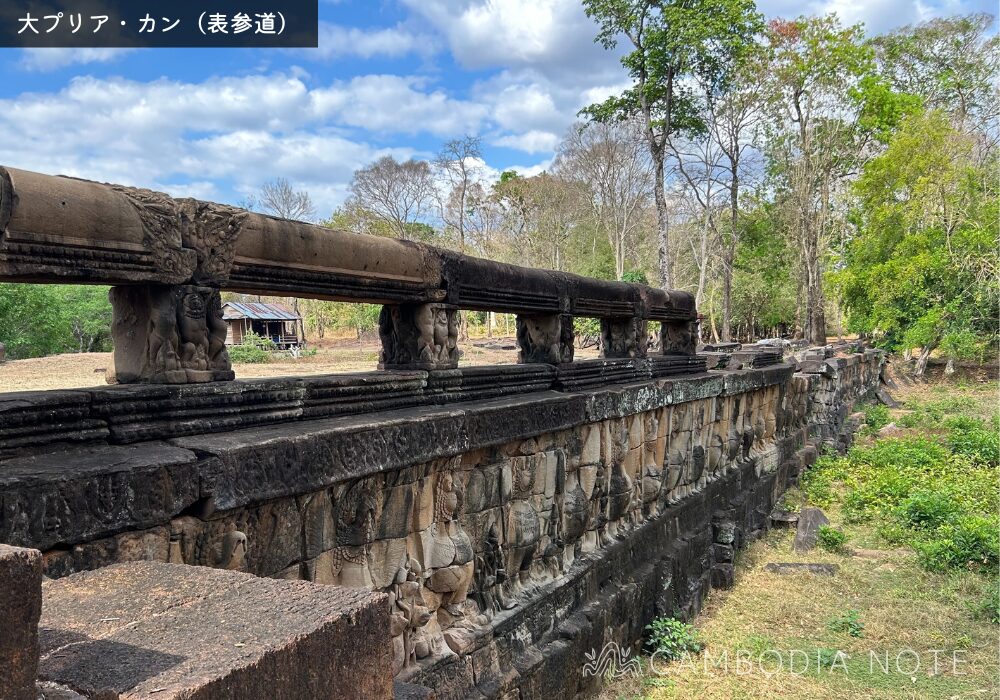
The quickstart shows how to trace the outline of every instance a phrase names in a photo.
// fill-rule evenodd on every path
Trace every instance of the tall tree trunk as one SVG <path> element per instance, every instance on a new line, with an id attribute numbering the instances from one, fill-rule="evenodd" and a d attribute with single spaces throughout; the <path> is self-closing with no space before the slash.
<path id="1" fill-rule="evenodd" d="M 708 242 L 710 223 L 709 218 L 707 215 L 703 224 L 700 246 L 700 256 L 698 284 L 696 294 L 696 308 L 700 308 L 704 299 L 704 293 L 708 264 Z"/>
<path id="2" fill-rule="evenodd" d="M 915 376 L 923 376 L 931 353 L 936 346 L 936 343 L 930 343 L 922 347 L 915 366 Z"/>
<path id="3" fill-rule="evenodd" d="M 722 321 L 722 338 L 723 342 L 730 342 L 732 339 L 731 327 L 732 315 L 732 268 L 734 255 L 732 250 L 728 246 L 723 255 L 723 276 Z"/>
<path id="4" fill-rule="evenodd" d="M 654 196 L 657 212 L 658 260 L 659 281 L 662 289 L 669 289 L 673 287 L 672 265 L 669 236 L 669 213 L 665 196 L 664 179 L 664 156 L 663 149 L 652 149 L 655 167 L 654 182 Z"/>

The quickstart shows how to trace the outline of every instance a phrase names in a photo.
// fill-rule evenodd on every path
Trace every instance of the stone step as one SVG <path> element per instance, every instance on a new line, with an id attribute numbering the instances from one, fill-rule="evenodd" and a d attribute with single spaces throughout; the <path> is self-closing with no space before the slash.
<path id="1" fill-rule="evenodd" d="M 226 698 L 286 700 L 309 698 L 393 698 L 387 596 L 370 590 L 261 578 L 242 573 L 199 567 L 146 562 L 116 565 L 43 583 L 43 607 L 39 630 L 41 652 L 39 680 L 66 686 L 88 698 L 219 700 Z"/>

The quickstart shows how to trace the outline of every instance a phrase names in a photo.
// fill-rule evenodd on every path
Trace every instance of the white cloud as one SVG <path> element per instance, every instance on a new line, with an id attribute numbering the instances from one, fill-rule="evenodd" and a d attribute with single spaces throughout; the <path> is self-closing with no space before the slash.
<path id="1" fill-rule="evenodd" d="M 490 142 L 494 145 L 516 149 L 528 153 L 553 152 L 557 147 L 560 141 L 560 135 L 550 132 L 533 130 L 522 134 L 513 134 L 496 137 Z"/>
<path id="2" fill-rule="evenodd" d="M 417 14 L 423 17 L 445 36 L 453 54 L 459 63 L 468 68 L 478 69 L 499 67 L 507 69 L 530 68 L 566 83 L 585 83 L 594 79 L 594 74 L 616 69 L 617 58 L 593 42 L 598 27 L 585 15 L 580 0 L 402 0 Z"/>
<path id="3" fill-rule="evenodd" d="M 319 26 L 319 48 L 302 50 L 302 54 L 308 57 L 326 59 L 348 56 L 355 56 L 367 59 L 377 56 L 397 57 L 413 54 L 428 56 L 434 53 L 434 42 L 428 37 L 411 31 L 400 25 L 388 28 L 366 29 L 347 27 L 322 21 Z"/>
<path id="4" fill-rule="evenodd" d="M 42 72 L 52 71 L 73 65 L 111 62 L 127 54 L 132 53 L 136 49 L 124 48 L 23 48 L 22 58 L 18 65 L 27 70 Z"/>
<path id="5" fill-rule="evenodd" d="M 0 129 L 5 135 L 4 166 L 166 189 L 172 193 L 219 198 L 220 190 L 210 183 L 230 183 L 237 192 L 255 191 L 263 182 L 281 176 L 309 190 L 322 212 L 338 205 L 354 170 L 387 153 L 403 159 L 415 155 L 412 148 L 381 148 L 356 135 L 354 126 L 406 133 L 428 132 L 451 135 L 475 131 L 488 108 L 450 98 L 441 91 L 424 91 L 420 81 L 392 76 L 374 76 L 311 90 L 300 78 L 277 75 L 214 78 L 198 83 L 164 80 L 149 82 L 87 77 L 72 80 L 67 87 L 56 93 L 27 93 L 0 102 Z"/>
<path id="6" fill-rule="evenodd" d="M 328 118 L 336 119 L 339 123 L 372 131 L 413 134 L 423 132 L 445 137 L 476 132 L 488 114 L 488 107 L 474 102 L 454 99 L 441 90 L 424 91 L 425 81 L 421 78 L 390 75 L 368 75 L 313 91 L 312 98 L 316 113 Z"/>

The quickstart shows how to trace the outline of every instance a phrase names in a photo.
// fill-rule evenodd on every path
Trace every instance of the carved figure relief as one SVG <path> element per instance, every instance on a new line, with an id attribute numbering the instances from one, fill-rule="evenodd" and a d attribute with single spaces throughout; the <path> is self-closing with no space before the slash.
<path id="1" fill-rule="evenodd" d="M 456 309 L 440 304 L 408 304 L 404 305 L 384 305 L 380 314 L 379 331 L 382 347 L 379 368 L 442 369 L 449 369 L 457 367 L 459 356 L 457 345 L 458 329 L 458 317 Z"/>
<path id="2" fill-rule="evenodd" d="M 370 587 L 374 585 L 369 567 L 369 556 L 374 537 L 378 497 L 374 481 L 369 479 L 361 479 L 348 488 L 335 502 L 335 538 L 337 545 L 318 565 L 328 569 L 317 574 L 317 579 L 347 586 L 360 587 Z"/>
<path id="3" fill-rule="evenodd" d="M 423 582 L 421 566 L 415 559 L 408 559 L 406 566 L 400 569 L 390 593 L 390 631 L 393 637 L 394 673 L 398 674 L 404 667 L 409 666 L 430 655 L 431 646 L 422 631 L 432 617 L 432 612 L 425 604 L 422 595 Z"/>
<path id="4" fill-rule="evenodd" d="M 182 240 L 184 247 L 194 250 L 197 258 L 197 266 L 192 275 L 192 281 L 197 284 L 221 284 L 227 280 L 234 260 L 236 243 L 248 215 L 246 211 L 222 205 L 190 199 L 177 200 L 182 223 Z"/>
<path id="5" fill-rule="evenodd" d="M 601 356 L 605 358 L 639 358 L 646 357 L 648 340 L 647 331 L 647 321 L 643 319 L 632 317 L 601 318 L 601 335 L 602 343 Z"/>
<path id="6" fill-rule="evenodd" d="M 557 364 L 573 361 L 573 338 L 572 317 L 555 314 L 543 315 L 517 315 L 517 338 L 519 346 L 519 363 L 536 363 Z"/>
<path id="7" fill-rule="evenodd" d="M 530 567 L 541 537 L 541 530 L 539 516 L 532 499 L 535 476 L 534 472 L 535 462 L 527 457 L 516 457 L 511 460 L 512 479 L 511 500 L 506 509 L 507 524 L 506 535 L 511 565 L 509 569 L 512 575 L 510 590 L 514 590 L 521 585 L 527 584 L 530 576 Z"/>
<path id="8" fill-rule="evenodd" d="M 471 541 L 458 520 L 462 507 L 463 495 L 452 472 L 446 471 L 438 475 L 435 499 L 435 514 L 429 551 L 425 552 L 425 562 L 429 568 L 428 587 L 433 591 L 443 595 L 442 604 L 453 618 L 464 617 L 463 607 L 473 578 L 474 562 L 474 553 Z"/>
<path id="9" fill-rule="evenodd" d="M 223 322 L 220 295 L 217 289 L 188 285 L 113 287 L 110 296 L 114 312 L 112 332 L 115 341 L 114 374 L 110 379 L 119 383 L 149 382 L 154 383 L 188 383 L 229 380 L 235 378 L 225 344 L 226 328 Z"/>
<path id="10" fill-rule="evenodd" d="M 665 355 L 695 355 L 697 340 L 693 322 L 671 322 L 663 321 L 661 325 L 661 352 Z"/>
<path id="11" fill-rule="evenodd" d="M 111 185 L 112 189 L 124 195 L 135 208 L 142 223 L 143 229 L 144 245 L 151 255 L 155 266 L 159 272 L 163 273 L 165 282 L 181 283 L 189 281 L 197 265 L 196 251 L 183 249 L 182 218 L 176 200 L 163 193 L 144 189 Z"/>

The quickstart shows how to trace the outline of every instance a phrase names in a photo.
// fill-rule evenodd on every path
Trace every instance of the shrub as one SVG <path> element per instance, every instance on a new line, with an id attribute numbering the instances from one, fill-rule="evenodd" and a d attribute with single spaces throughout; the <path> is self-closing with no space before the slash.
<path id="1" fill-rule="evenodd" d="M 836 553 L 842 552 L 847 541 L 847 535 L 841 530 L 825 525 L 821 525 L 818 530 L 817 535 L 817 542 L 825 550 Z"/>
<path id="2" fill-rule="evenodd" d="M 912 493 L 900 506 L 899 515 L 906 525 L 915 529 L 924 530 L 934 530 L 948 522 L 960 513 L 961 508 L 951 493 L 941 490 L 922 489 Z"/>
<path id="3" fill-rule="evenodd" d="M 827 625 L 830 630 L 836 632 L 846 632 L 852 637 L 859 638 L 863 636 L 865 624 L 861 621 L 858 611 L 851 609 L 845 613 L 831 620 Z"/>
<path id="4" fill-rule="evenodd" d="M 872 404 L 864 408 L 865 422 L 866 423 L 864 432 L 867 434 L 872 434 L 876 433 L 890 422 L 890 415 L 887 407 L 880 404 Z"/>
<path id="5" fill-rule="evenodd" d="M 662 617 L 655 620 L 645 628 L 648 633 L 646 644 L 648 650 L 653 654 L 657 654 L 667 660 L 674 660 L 682 658 L 685 654 L 699 652 L 703 647 L 696 630 L 689 624 L 674 618 Z"/>
<path id="6" fill-rule="evenodd" d="M 940 526 L 928 539 L 915 541 L 914 546 L 924 567 L 935 571 L 963 568 L 985 572 L 995 572 L 1000 564 L 1000 528 L 995 519 L 975 514 L 968 514 Z"/>
<path id="7" fill-rule="evenodd" d="M 966 455 L 983 464 L 995 466 L 1000 465 L 1000 435 L 997 430 L 983 421 L 966 416 L 954 416 L 945 420 L 944 425 L 949 431 L 946 440 L 948 447 L 955 453 Z"/>
<path id="8" fill-rule="evenodd" d="M 261 364 L 269 362 L 271 358 L 271 351 L 274 347 L 273 342 L 269 339 L 250 332 L 243 337 L 242 344 L 230 346 L 228 350 L 231 361 L 238 364 Z"/>

